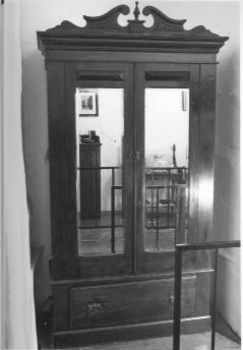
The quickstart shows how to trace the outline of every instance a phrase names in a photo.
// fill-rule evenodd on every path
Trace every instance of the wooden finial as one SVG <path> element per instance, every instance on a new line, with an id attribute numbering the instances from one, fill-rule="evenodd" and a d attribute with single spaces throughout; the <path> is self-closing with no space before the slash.
<path id="1" fill-rule="evenodd" d="M 140 11 L 138 7 L 138 1 L 135 1 L 135 5 L 136 5 L 133 13 L 136 21 L 137 21 L 140 14 Z"/>

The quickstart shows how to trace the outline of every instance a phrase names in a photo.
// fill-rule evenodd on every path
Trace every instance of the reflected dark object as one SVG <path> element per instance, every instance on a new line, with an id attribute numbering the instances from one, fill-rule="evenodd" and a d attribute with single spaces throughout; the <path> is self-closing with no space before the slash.
<path id="1" fill-rule="evenodd" d="M 174 143 L 172 148 L 173 154 L 173 165 L 176 169 L 177 166 L 176 155 L 176 146 Z"/>
<path id="2" fill-rule="evenodd" d="M 80 135 L 80 143 L 99 143 L 100 141 L 100 140 L 99 136 L 96 135 L 96 131 L 89 131 L 88 134 Z"/>
<path id="3" fill-rule="evenodd" d="M 99 136 L 96 135 L 95 131 L 90 131 L 88 135 L 80 135 L 79 155 L 80 177 L 80 218 L 85 220 L 94 219 L 99 219 L 101 214 L 101 188 L 100 163 L 100 149 L 101 145 Z"/>

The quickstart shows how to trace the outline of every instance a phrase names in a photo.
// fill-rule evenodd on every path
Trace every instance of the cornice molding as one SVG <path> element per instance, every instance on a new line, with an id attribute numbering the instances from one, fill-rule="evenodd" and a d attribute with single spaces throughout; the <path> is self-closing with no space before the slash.
<path id="1" fill-rule="evenodd" d="M 82 27 L 75 25 L 69 21 L 64 21 L 60 24 L 43 32 L 37 32 L 39 47 L 44 53 L 48 50 L 61 50 L 65 49 L 80 50 L 106 50 L 117 51 L 121 50 L 138 51 L 153 51 L 168 52 L 172 51 L 185 52 L 190 52 L 194 46 L 194 52 L 204 52 L 217 53 L 219 49 L 229 37 L 222 37 L 214 33 L 202 26 L 198 26 L 189 30 L 184 30 L 185 19 L 179 20 L 170 18 L 153 6 L 146 6 L 143 10 L 144 16 L 152 15 L 154 20 L 153 26 L 149 27 L 144 27 L 145 20 L 139 20 L 140 11 L 138 7 L 138 1 L 133 12 L 135 18 L 128 21 L 127 26 L 121 26 L 118 22 L 119 15 L 128 15 L 130 11 L 129 7 L 125 5 L 121 5 L 114 8 L 103 15 L 94 17 L 84 16 L 86 22 L 86 26 Z"/>

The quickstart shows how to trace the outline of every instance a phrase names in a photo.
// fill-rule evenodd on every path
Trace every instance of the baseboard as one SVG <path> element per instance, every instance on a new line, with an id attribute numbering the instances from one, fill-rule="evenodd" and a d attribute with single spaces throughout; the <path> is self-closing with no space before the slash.
<path id="1" fill-rule="evenodd" d="M 73 331 L 57 332 L 53 334 L 53 343 L 55 348 L 60 349 L 70 347 L 85 346 L 85 345 L 124 341 L 128 341 L 148 338 L 159 337 L 172 336 L 173 332 L 173 320 L 167 320 L 165 321 L 135 324 L 131 324 L 122 326 L 104 327 L 81 330 Z M 202 316 L 200 317 L 196 317 L 184 319 L 181 320 L 181 334 L 190 334 L 204 332 L 210 330 L 210 316 Z"/>

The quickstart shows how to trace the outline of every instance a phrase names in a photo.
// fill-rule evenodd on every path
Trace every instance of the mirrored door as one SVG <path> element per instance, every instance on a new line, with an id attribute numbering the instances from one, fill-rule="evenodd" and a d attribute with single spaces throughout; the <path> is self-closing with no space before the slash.
<path id="1" fill-rule="evenodd" d="M 145 251 L 149 252 L 174 250 L 177 224 L 176 219 L 179 214 L 179 193 L 183 187 L 187 194 L 188 178 L 188 160 L 189 138 L 189 89 L 175 88 L 145 88 L 145 95 L 145 165 L 144 169 L 145 185 L 145 201 L 144 206 L 145 224 L 144 245 Z M 186 238 L 186 226 L 184 229 L 184 238 Z M 187 205 L 187 200 L 185 200 L 183 205 Z M 186 207 L 182 209 L 186 212 Z"/>
<path id="2" fill-rule="evenodd" d="M 67 89 L 73 103 L 75 119 L 75 127 L 76 153 L 75 165 L 76 233 L 76 246 L 79 268 L 79 276 L 86 278 L 119 275 L 132 272 L 132 252 L 133 208 L 134 199 L 133 192 L 133 162 L 129 155 L 133 146 L 133 82 L 132 65 L 118 63 L 111 66 L 107 63 L 87 63 L 70 64 L 71 73 L 67 76 L 74 89 Z"/>
<path id="3" fill-rule="evenodd" d="M 124 115 L 124 90 L 120 88 L 76 88 L 76 110 L 77 154 L 77 211 L 78 233 L 78 252 L 80 256 L 106 255 L 111 254 L 124 253 L 124 236 L 123 197 L 122 175 L 123 163 Z"/>
<path id="4" fill-rule="evenodd" d="M 136 239 L 137 269 L 138 273 L 163 272 L 173 272 L 174 266 L 174 258 L 175 242 L 185 242 L 192 231 L 191 227 L 192 223 L 189 202 L 189 196 L 193 199 L 190 189 L 191 184 L 195 181 L 195 168 L 191 169 L 195 155 L 194 150 L 190 148 L 190 140 L 194 125 L 190 122 L 191 116 L 195 111 L 195 102 L 196 86 L 193 85 L 196 80 L 198 73 L 197 67 L 182 67 L 177 64 L 140 63 L 135 67 L 135 152 L 139 152 L 135 166 L 135 200 L 137 204 L 135 209 L 136 221 L 135 235 Z M 194 131 L 194 137 L 198 134 Z"/>

